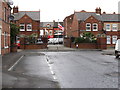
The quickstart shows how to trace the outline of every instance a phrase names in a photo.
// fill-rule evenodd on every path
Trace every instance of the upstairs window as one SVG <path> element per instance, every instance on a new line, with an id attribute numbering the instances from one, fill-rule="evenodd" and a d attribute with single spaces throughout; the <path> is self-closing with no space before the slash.
<path id="1" fill-rule="evenodd" d="M 98 31 L 98 25 L 99 24 L 95 23 L 93 25 L 93 31 Z"/>
<path id="2" fill-rule="evenodd" d="M 91 31 L 91 24 L 90 23 L 86 23 L 86 31 Z"/>
<path id="3" fill-rule="evenodd" d="M 7 11 L 5 7 L 4 9 L 4 21 L 8 20 L 7 19 L 7 16 L 6 11 Z"/>
<path id="4" fill-rule="evenodd" d="M 32 24 L 27 24 L 27 31 L 32 31 Z"/>
<path id="5" fill-rule="evenodd" d="M 118 25 L 116 24 L 112 24 L 112 31 L 117 31 L 118 27 Z"/>
<path id="6" fill-rule="evenodd" d="M 106 31 L 111 31 L 111 25 L 110 24 L 106 24 Z"/>
<path id="7" fill-rule="evenodd" d="M 20 24 L 20 31 L 25 31 L 25 24 Z"/>

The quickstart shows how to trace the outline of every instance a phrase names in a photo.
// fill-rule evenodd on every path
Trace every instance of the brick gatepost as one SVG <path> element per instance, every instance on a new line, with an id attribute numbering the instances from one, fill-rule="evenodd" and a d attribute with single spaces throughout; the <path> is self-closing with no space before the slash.
<path id="1" fill-rule="evenodd" d="M 107 49 L 106 38 L 107 37 L 98 37 L 97 39 L 97 43 L 98 49 Z"/>

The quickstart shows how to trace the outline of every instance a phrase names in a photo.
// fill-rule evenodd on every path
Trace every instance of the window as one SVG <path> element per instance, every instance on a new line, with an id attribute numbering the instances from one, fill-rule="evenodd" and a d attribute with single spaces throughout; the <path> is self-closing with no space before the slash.
<path id="1" fill-rule="evenodd" d="M 117 31 L 118 27 L 118 25 L 116 24 L 112 24 L 112 31 Z"/>
<path id="2" fill-rule="evenodd" d="M 91 31 L 91 24 L 90 23 L 86 23 L 86 31 Z"/>
<path id="3" fill-rule="evenodd" d="M 8 48 L 8 36 L 7 32 L 4 32 L 4 48 Z"/>
<path id="4" fill-rule="evenodd" d="M 107 36 L 107 44 L 111 44 L 111 36 Z"/>
<path id="5" fill-rule="evenodd" d="M 93 25 L 93 31 L 98 31 L 98 25 L 99 24 L 95 23 Z"/>
<path id="6" fill-rule="evenodd" d="M 45 35 L 48 35 L 48 30 L 45 30 Z"/>
<path id="7" fill-rule="evenodd" d="M 110 25 L 111 26 L 110 24 L 106 24 L 106 31 L 111 31 Z"/>
<path id="8" fill-rule="evenodd" d="M 27 31 L 32 31 L 32 25 L 31 24 L 27 24 Z"/>
<path id="9" fill-rule="evenodd" d="M 6 8 L 4 8 L 4 20 L 5 22 L 7 18 L 6 17 Z"/>
<path id="10" fill-rule="evenodd" d="M 25 24 L 20 24 L 20 31 L 25 31 Z"/>
<path id="11" fill-rule="evenodd" d="M 49 35 L 52 35 L 52 30 L 50 30 L 49 33 Z"/>
<path id="12" fill-rule="evenodd" d="M 112 44 L 116 44 L 117 38 L 117 36 L 112 36 Z"/>

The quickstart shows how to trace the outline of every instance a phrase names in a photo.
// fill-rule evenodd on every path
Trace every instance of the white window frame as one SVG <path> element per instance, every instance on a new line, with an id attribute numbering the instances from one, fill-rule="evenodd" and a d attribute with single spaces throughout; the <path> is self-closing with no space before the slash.
<path id="1" fill-rule="evenodd" d="M 86 31 L 87 31 L 91 31 L 91 24 L 92 23 L 86 23 Z M 89 30 L 87 29 L 88 25 L 87 27 L 88 24 L 90 25 L 89 28 L 90 28 Z"/>
<path id="2" fill-rule="evenodd" d="M 116 44 L 117 38 L 118 38 L 117 35 L 113 35 L 112 38 L 112 44 Z"/>
<path id="3" fill-rule="evenodd" d="M 27 31 L 32 31 L 32 25 L 30 22 L 29 25 L 28 23 L 26 29 L 27 27 Z M 28 29 L 28 25 L 29 27 L 30 25 L 31 29 Z"/>
<path id="4" fill-rule="evenodd" d="M 8 48 L 8 33 L 6 32 L 4 32 L 4 47 L 5 49 Z"/>
<path id="5" fill-rule="evenodd" d="M 111 31 L 111 24 L 106 24 L 105 29 L 106 27 L 106 31 Z M 109 29 L 108 30 L 107 25 L 109 25 Z"/>
<path id="6" fill-rule="evenodd" d="M 111 36 L 107 36 L 107 44 L 111 44 Z"/>
<path id="7" fill-rule="evenodd" d="M 98 31 L 98 24 L 97 23 L 93 23 L 93 31 Z M 94 29 L 94 25 L 96 25 L 96 29 Z"/>
<path id="8" fill-rule="evenodd" d="M 20 28 L 20 31 L 25 31 L 25 24 L 20 24 L 20 27 L 23 26 L 24 26 L 24 29 L 22 29 Z"/>
<path id="9" fill-rule="evenodd" d="M 118 31 L 118 24 L 112 24 L 112 31 Z M 115 30 L 115 28 L 116 28 L 116 29 Z"/>

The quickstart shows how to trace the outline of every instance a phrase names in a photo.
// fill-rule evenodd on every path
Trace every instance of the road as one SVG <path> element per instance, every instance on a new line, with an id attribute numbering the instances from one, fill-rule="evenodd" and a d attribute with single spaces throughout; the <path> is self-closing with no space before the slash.
<path id="1" fill-rule="evenodd" d="M 114 56 L 109 56 L 101 55 L 101 52 L 99 51 L 82 51 L 78 52 L 49 52 L 45 53 L 48 57 L 50 61 L 50 62 L 54 63 L 50 66 L 52 67 L 54 72 L 55 72 L 56 77 L 60 83 L 61 87 L 64 88 L 117 88 L 118 86 L 118 67 L 118 62 L 115 58 L 114 60 Z"/>
<path id="2" fill-rule="evenodd" d="M 117 88 L 118 86 L 118 60 L 116 60 L 114 56 L 110 56 L 104 55 L 101 54 L 101 51 L 69 51 L 63 52 L 64 51 L 60 52 L 32 52 L 28 54 L 25 54 L 25 55 L 13 69 L 12 68 L 9 74 L 4 73 L 6 74 L 3 75 L 3 85 L 4 87 L 19 88 L 23 87 L 24 88 L 53 88 L 51 87 L 56 88 L 60 87 L 63 88 Z M 8 81 L 9 79 L 9 83 Z"/>

